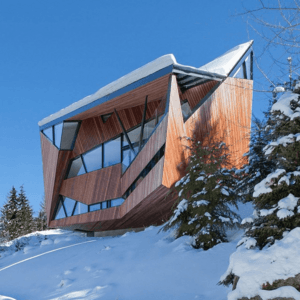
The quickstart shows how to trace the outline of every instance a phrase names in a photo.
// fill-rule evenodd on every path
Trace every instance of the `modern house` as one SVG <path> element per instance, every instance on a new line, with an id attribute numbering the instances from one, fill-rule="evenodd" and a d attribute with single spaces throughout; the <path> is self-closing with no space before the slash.
<path id="1" fill-rule="evenodd" d="M 166 221 L 170 216 L 174 198 L 167 194 L 174 183 L 181 177 L 188 154 L 181 137 L 192 137 L 195 132 L 201 136 L 213 135 L 226 143 L 232 154 L 232 164 L 238 167 L 243 154 L 248 151 L 248 140 L 244 137 L 250 133 L 252 101 L 253 72 L 252 63 L 253 57 L 251 40 L 232 49 L 213 61 L 199 68 L 178 64 L 173 55 L 164 55 L 102 88 L 95 93 L 46 118 L 39 122 L 42 152 L 47 217 L 49 227 L 70 229 L 96 233 L 106 231 L 119 233 L 130 228 L 137 230 L 152 224 L 158 225 Z"/>

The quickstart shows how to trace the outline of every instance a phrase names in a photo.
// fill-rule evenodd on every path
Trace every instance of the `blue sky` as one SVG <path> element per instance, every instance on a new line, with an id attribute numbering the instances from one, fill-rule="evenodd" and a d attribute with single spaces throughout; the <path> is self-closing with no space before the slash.
<path id="1" fill-rule="evenodd" d="M 236 45 L 254 38 L 248 36 L 246 23 L 239 17 L 231 17 L 237 12 L 243 11 L 242 1 L 236 0 L 227 1 L 219 0 L 205 1 L 201 0 L 187 1 L 168 0 L 164 1 L 112 1 L 91 0 L 87 1 L 69 0 L 60 1 L 2 0 L 0 6 L 0 100 L 1 105 L 0 116 L 1 120 L 0 127 L 0 156 L 2 173 L 0 183 L 0 207 L 5 203 L 7 195 L 13 185 L 18 188 L 22 183 L 35 212 L 44 195 L 41 152 L 38 121 L 49 115 L 94 92 L 105 85 L 152 60 L 164 54 L 173 53 L 179 63 L 199 67 L 217 57 Z M 262 101 L 253 99 L 254 113 L 260 116 L 262 111 L 266 106 Z"/>

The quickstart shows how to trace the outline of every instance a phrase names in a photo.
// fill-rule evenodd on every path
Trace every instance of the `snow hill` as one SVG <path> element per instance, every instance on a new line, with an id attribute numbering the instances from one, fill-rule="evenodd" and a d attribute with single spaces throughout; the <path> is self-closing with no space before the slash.
<path id="1" fill-rule="evenodd" d="M 86 237 L 82 234 L 59 230 L 52 230 L 33 233 L 0 246 L 0 299 L 35 300 L 50 299 L 55 300 L 73 299 L 142 300 L 161 300 L 165 299 L 180 300 L 198 299 L 203 300 L 225 300 L 231 288 L 216 285 L 229 265 L 229 257 L 236 249 L 236 245 L 243 232 L 239 231 L 233 231 L 229 233 L 231 242 L 220 244 L 207 251 L 192 249 L 190 237 L 184 237 L 174 240 L 171 232 L 160 232 L 161 227 L 148 227 L 143 232 L 135 233 L 127 233 L 121 236 L 115 237 L 96 238 Z M 252 213 L 252 208 L 249 204 L 241 206 L 240 212 L 243 218 Z"/>

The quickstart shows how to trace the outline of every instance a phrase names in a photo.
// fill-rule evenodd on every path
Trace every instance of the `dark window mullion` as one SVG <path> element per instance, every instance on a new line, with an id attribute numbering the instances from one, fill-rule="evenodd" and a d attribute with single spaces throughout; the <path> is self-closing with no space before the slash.
<path id="1" fill-rule="evenodd" d="M 84 160 L 83 155 L 80 155 L 84 168 L 86 173 L 88 173 Z"/>
<path id="2" fill-rule="evenodd" d="M 54 126 L 52 126 L 52 130 L 53 140 L 53 145 L 55 145 L 56 147 L 55 140 L 55 133 Z"/>
<path id="3" fill-rule="evenodd" d="M 76 201 L 73 209 L 72 212 L 71 216 L 73 216 L 77 205 L 78 201 Z"/>
<path id="4" fill-rule="evenodd" d="M 244 79 L 247 79 L 247 72 L 245 60 L 242 65 L 243 69 L 243 73 Z"/>
<path id="5" fill-rule="evenodd" d="M 65 205 L 64 207 L 64 202 L 63 197 L 61 197 L 61 201 L 64 212 L 66 217 L 68 216 L 66 210 Z"/>

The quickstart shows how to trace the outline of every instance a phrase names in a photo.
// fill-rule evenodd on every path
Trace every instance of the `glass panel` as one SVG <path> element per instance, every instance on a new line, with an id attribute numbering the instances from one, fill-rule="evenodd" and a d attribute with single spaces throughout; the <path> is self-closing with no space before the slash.
<path id="1" fill-rule="evenodd" d="M 247 79 L 249 79 L 250 81 L 251 77 L 251 73 L 250 75 L 251 67 L 250 65 L 251 63 L 250 55 L 246 58 L 245 62 L 246 66 L 246 69 Z"/>
<path id="2" fill-rule="evenodd" d="M 124 201 L 124 199 L 122 198 L 117 198 L 119 199 L 115 199 L 111 200 L 111 207 L 120 206 Z"/>
<path id="3" fill-rule="evenodd" d="M 154 119 L 149 121 L 145 124 L 144 128 L 143 137 L 143 144 L 145 143 L 148 138 L 149 138 L 153 131 L 156 125 L 156 120 Z"/>
<path id="4" fill-rule="evenodd" d="M 67 217 L 65 215 L 65 213 L 62 205 L 62 201 L 60 199 L 59 205 L 57 210 L 57 214 L 56 215 L 55 220 Z"/>
<path id="5" fill-rule="evenodd" d="M 135 142 L 139 142 L 140 136 L 141 126 L 138 127 L 128 132 L 127 133 L 128 136 L 132 144 L 137 143 Z M 123 146 L 129 145 L 127 141 L 125 135 L 123 141 Z"/>
<path id="6" fill-rule="evenodd" d="M 188 102 L 186 102 L 182 104 L 181 107 L 184 120 L 186 120 L 192 113 L 190 106 Z"/>
<path id="7" fill-rule="evenodd" d="M 64 198 L 64 204 L 67 214 L 68 217 L 71 216 L 74 208 L 74 206 L 76 202 L 75 200 L 65 197 Z"/>
<path id="8" fill-rule="evenodd" d="M 90 151 L 83 155 L 84 162 L 88 173 L 102 168 L 102 148 L 101 146 L 97 148 Z"/>
<path id="9" fill-rule="evenodd" d="M 101 203 L 96 203 L 98 204 L 94 204 L 89 206 L 89 210 L 90 212 L 100 210 L 101 208 Z"/>
<path id="10" fill-rule="evenodd" d="M 123 150 L 123 154 L 122 169 L 123 173 L 126 170 L 131 163 L 135 157 L 135 155 L 132 151 L 131 149 L 126 149 L 128 150 Z M 136 147 L 135 150 L 138 151 L 138 147 Z"/>
<path id="11" fill-rule="evenodd" d="M 73 215 L 77 215 L 81 214 L 89 212 L 88 211 L 88 207 L 87 205 L 77 201 L 76 207 Z"/>
<path id="12" fill-rule="evenodd" d="M 44 130 L 43 129 L 43 133 L 51 140 L 52 143 L 53 141 L 53 128 L 51 127 L 49 128 L 48 128 Z"/>
<path id="13" fill-rule="evenodd" d="M 60 148 L 62 133 L 63 124 L 61 123 L 59 124 L 54 126 L 54 130 L 55 144 L 58 148 Z"/>
<path id="14" fill-rule="evenodd" d="M 239 78 L 244 79 L 243 66 L 242 64 L 240 67 L 236 72 L 233 77 L 235 78 Z"/>
<path id="15" fill-rule="evenodd" d="M 60 148 L 66 150 L 71 150 L 75 136 L 78 124 L 78 122 L 64 122 L 63 124 L 63 128 L 61 142 Z"/>
<path id="16" fill-rule="evenodd" d="M 121 162 L 121 139 L 119 136 L 119 138 L 112 140 L 104 144 L 104 166 L 102 167 L 105 167 L 116 164 Z"/>
<path id="17" fill-rule="evenodd" d="M 78 158 L 72 161 L 72 162 L 68 176 L 68 178 L 74 177 L 82 174 L 86 173 L 83 165 L 81 157 L 78 157 Z"/>
<path id="18" fill-rule="evenodd" d="M 105 202 L 101 202 L 102 208 L 102 209 L 106 209 L 107 207 L 107 201 L 103 201 Z"/>

